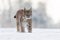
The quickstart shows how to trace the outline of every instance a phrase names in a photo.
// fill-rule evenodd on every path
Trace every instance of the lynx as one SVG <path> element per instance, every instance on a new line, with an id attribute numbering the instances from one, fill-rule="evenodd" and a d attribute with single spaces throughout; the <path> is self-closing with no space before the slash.
<path id="1" fill-rule="evenodd" d="M 28 28 L 27 26 L 28 32 L 32 32 L 32 8 L 28 9 L 28 10 L 25 8 L 23 9 L 18 10 L 15 16 L 13 17 L 16 18 L 17 27 L 17 31 L 24 32 L 25 32 L 25 29 L 23 23 L 25 19 L 26 21 L 25 22 L 29 23 L 27 24 Z"/>

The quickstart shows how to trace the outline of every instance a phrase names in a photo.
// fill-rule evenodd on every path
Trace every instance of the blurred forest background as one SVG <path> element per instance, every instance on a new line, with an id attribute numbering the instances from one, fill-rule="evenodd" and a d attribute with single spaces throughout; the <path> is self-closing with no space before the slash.
<path id="1" fill-rule="evenodd" d="M 17 10 L 18 10 L 25 7 L 28 8 L 32 7 L 32 22 L 34 23 L 32 23 L 34 28 L 60 28 L 59 26 L 60 26 L 59 24 L 60 24 L 59 22 L 58 24 L 54 25 L 51 20 L 53 20 L 51 18 L 47 16 L 46 11 L 46 0 L 42 0 L 38 1 L 34 0 L 0 0 L 0 26 L 1 28 L 5 28 L 10 27 L 11 28 L 12 26 L 12 28 L 16 27 L 16 19 L 14 19 L 14 15 L 16 14 Z M 36 5 L 36 3 L 37 3 L 37 4 Z"/>

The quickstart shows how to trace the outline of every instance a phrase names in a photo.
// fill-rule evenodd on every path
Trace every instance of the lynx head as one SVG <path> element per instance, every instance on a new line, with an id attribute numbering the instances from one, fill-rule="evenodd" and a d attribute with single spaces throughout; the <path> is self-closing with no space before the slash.
<path id="1" fill-rule="evenodd" d="M 25 16 L 29 18 L 31 15 L 32 17 L 32 8 L 28 9 L 24 8 L 24 12 Z"/>

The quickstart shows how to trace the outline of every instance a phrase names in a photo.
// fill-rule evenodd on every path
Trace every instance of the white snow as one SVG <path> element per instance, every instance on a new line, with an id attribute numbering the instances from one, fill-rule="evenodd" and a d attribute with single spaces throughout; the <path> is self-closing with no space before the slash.
<path id="1" fill-rule="evenodd" d="M 26 33 L 16 32 L 16 28 L 0 28 L 0 40 L 60 40 L 60 29 L 42 29 L 34 28 L 32 33 L 24 32 Z"/>

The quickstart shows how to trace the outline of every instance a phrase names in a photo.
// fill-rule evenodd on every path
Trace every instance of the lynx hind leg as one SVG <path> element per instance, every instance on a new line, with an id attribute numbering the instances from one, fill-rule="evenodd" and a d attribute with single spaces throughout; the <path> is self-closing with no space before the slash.
<path id="1" fill-rule="evenodd" d="M 19 31 L 19 21 L 17 17 L 16 19 L 17 27 L 17 31 Z"/>
<path id="2" fill-rule="evenodd" d="M 25 32 L 25 30 L 22 23 L 21 24 L 21 32 Z"/>
<path id="3" fill-rule="evenodd" d="M 23 24 L 23 20 L 25 19 L 21 18 L 20 20 L 21 26 L 21 32 L 25 32 L 25 31 Z"/>
<path id="4" fill-rule="evenodd" d="M 32 32 L 32 19 L 27 19 L 28 25 L 28 32 Z"/>
<path id="5" fill-rule="evenodd" d="M 21 28 L 21 32 L 25 32 L 23 25 Z"/>

